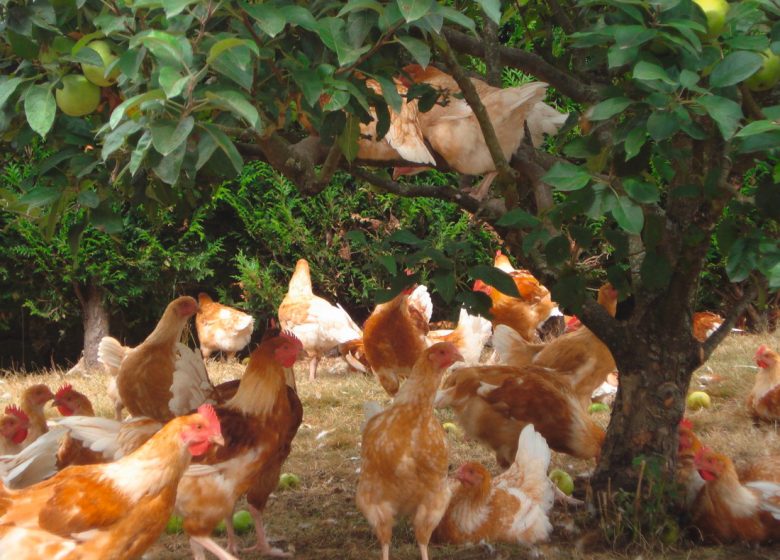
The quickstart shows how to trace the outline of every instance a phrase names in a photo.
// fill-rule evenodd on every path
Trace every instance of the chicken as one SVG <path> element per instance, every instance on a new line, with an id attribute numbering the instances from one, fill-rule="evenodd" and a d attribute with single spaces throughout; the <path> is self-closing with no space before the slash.
<path id="1" fill-rule="evenodd" d="M 202 355 L 204 359 L 208 359 L 212 353 L 220 351 L 226 354 L 227 360 L 232 360 L 237 352 L 244 348 L 249 343 L 254 325 L 254 317 L 240 311 L 213 301 L 207 293 L 198 293 L 198 310 L 195 317 L 195 322 Z"/>
<path id="2" fill-rule="evenodd" d="M 694 523 L 708 539 L 721 543 L 736 541 L 759 542 L 780 538 L 780 484 L 766 481 L 755 481 L 742 484 L 739 480 L 731 459 L 704 447 L 695 456 L 695 465 L 705 482 L 692 507 L 692 518 Z"/>
<path id="3" fill-rule="evenodd" d="M 482 442 L 495 451 L 497 461 L 504 469 L 513 463 L 516 454 L 518 437 L 525 424 L 533 424 L 553 450 L 586 459 L 599 456 L 605 433 L 580 405 L 576 396 L 566 385 L 558 382 L 546 369 L 534 366 L 519 368 L 507 366 L 482 366 L 455 369 L 445 380 L 437 394 L 435 403 L 437 407 L 452 406 L 458 421 L 468 436 Z"/>
<path id="4" fill-rule="evenodd" d="M 25 389 L 22 394 L 21 401 L 21 410 L 26 414 L 29 419 L 29 425 L 27 437 L 21 444 L 25 447 L 33 442 L 39 437 L 48 431 L 44 410 L 46 403 L 52 400 L 54 396 L 49 387 L 43 384 L 35 384 Z"/>
<path id="5" fill-rule="evenodd" d="M 288 290 L 278 310 L 280 325 L 283 329 L 291 331 L 302 343 L 305 351 L 311 358 L 309 366 L 309 378 L 312 382 L 316 377 L 316 372 L 319 361 L 324 354 L 342 343 L 361 337 L 363 333 L 341 306 L 332 305 L 324 299 L 313 294 L 308 261 L 299 258 L 289 283 Z"/>
<path id="6" fill-rule="evenodd" d="M 414 64 L 404 67 L 403 73 L 415 83 L 426 83 L 443 93 L 443 103 L 434 105 L 429 111 L 419 114 L 419 122 L 423 137 L 450 167 L 461 173 L 469 175 L 486 175 L 476 191 L 475 196 L 480 199 L 484 197 L 497 173 L 493 159 L 489 151 L 479 124 L 470 106 L 464 99 L 456 97 L 461 92 L 453 77 L 432 66 L 426 68 Z M 472 79 L 493 126 L 504 156 L 509 161 L 525 136 L 525 124 L 529 128 L 533 145 L 541 145 L 544 133 L 556 133 L 568 117 L 541 102 L 548 84 L 541 82 L 533 82 L 505 89 L 495 88 L 480 80 Z"/>
<path id="7" fill-rule="evenodd" d="M 428 307 L 422 300 L 425 295 L 430 299 L 426 290 L 421 290 L 417 287 L 406 289 L 388 302 L 377 305 L 364 324 L 363 345 L 367 361 L 382 386 L 391 396 L 397 394 L 402 380 L 408 377 L 418 358 L 427 346 L 428 321 L 430 316 L 427 312 Z"/>
<path id="8" fill-rule="evenodd" d="M 180 483 L 176 503 L 176 511 L 184 518 L 183 527 L 188 535 L 196 559 L 204 558 L 204 548 L 223 559 L 234 558 L 217 545 L 209 536 L 218 523 L 232 514 L 235 503 L 244 493 L 248 492 L 257 527 L 258 549 L 265 553 L 280 553 L 267 544 L 262 523 L 262 508 L 271 490 L 277 485 L 280 467 L 290 450 L 290 443 L 301 419 L 300 402 L 294 392 L 286 385 L 285 368 L 291 368 L 302 350 L 302 343 L 291 333 L 274 331 L 253 351 L 235 396 L 224 405 L 216 408 L 223 429 L 226 445 L 201 457 Z M 235 550 L 236 543 L 231 539 L 227 546 Z"/>
<path id="9" fill-rule="evenodd" d="M 77 391 L 70 384 L 66 384 L 58 389 L 53 398 L 52 405 L 56 407 L 62 416 L 71 416 L 75 415 L 82 416 L 94 416 L 95 414 L 92 404 L 87 396 Z"/>
<path id="10" fill-rule="evenodd" d="M 0 455 L 14 455 L 23 449 L 23 443 L 27 437 L 30 423 L 29 418 L 26 413 L 17 407 L 9 404 L 5 409 L 4 414 L 0 419 Z"/>
<path id="11" fill-rule="evenodd" d="M 685 507 L 690 508 L 704 485 L 704 480 L 701 476 L 696 468 L 694 459 L 696 455 L 703 446 L 698 438 L 693 431 L 693 423 L 688 419 L 683 419 L 678 426 L 678 450 L 676 479 L 685 491 Z"/>
<path id="12" fill-rule="evenodd" d="M 758 481 L 762 480 L 780 483 L 780 452 L 774 454 L 754 459 L 737 469 L 739 480 L 743 482 L 752 481 Z"/>
<path id="13" fill-rule="evenodd" d="M 181 349 L 186 347 L 177 343 L 189 319 L 197 310 L 197 302 L 189 296 L 183 296 L 174 300 L 169 304 L 152 333 L 139 345 L 128 352 L 122 361 L 117 376 L 117 387 L 122 401 L 132 416 L 146 416 L 165 423 L 174 416 L 188 411 L 203 403 L 203 400 L 189 407 L 185 406 L 176 411 L 172 410 L 170 401 L 179 395 L 171 389 L 175 381 L 174 371 L 178 368 L 177 362 L 182 356 Z M 180 378 L 187 377 L 181 374 Z"/>
<path id="14" fill-rule="evenodd" d="M 720 327 L 724 320 L 723 317 L 713 312 L 704 311 L 694 313 L 692 322 L 693 326 L 693 335 L 699 342 L 703 342 L 716 330 Z"/>
<path id="15" fill-rule="evenodd" d="M 174 505 L 177 485 L 192 457 L 206 453 L 212 443 L 223 443 L 219 422 L 211 406 L 203 406 L 195 414 L 174 419 L 135 452 L 112 464 L 68 467 L 50 479 L 23 490 L 13 491 L 0 486 L 0 550 L 5 558 L 37 560 L 41 558 L 139 558 L 164 530 Z"/>
<path id="16" fill-rule="evenodd" d="M 457 482 L 451 485 L 452 497 L 446 512 L 433 536 L 437 542 L 455 543 L 504 542 L 519 544 L 531 544 L 546 540 L 553 529 L 548 516 L 553 504 L 554 493 L 552 483 L 547 474 L 551 456 L 549 447 L 543 437 L 529 424 L 521 432 L 514 461 L 509 469 L 494 479 L 483 465 L 476 463 L 466 463 L 459 468 L 455 476 Z"/>
<path id="17" fill-rule="evenodd" d="M 486 342 L 490 338 L 492 330 L 490 322 L 482 317 L 470 315 L 464 307 L 460 311 L 458 323 L 455 329 L 442 331 L 428 331 L 427 339 L 430 343 L 441 342 L 452 342 L 458 349 L 467 365 L 475 365 L 479 363 L 482 351 Z"/>
<path id="18" fill-rule="evenodd" d="M 59 428 L 52 428 L 14 455 L 0 456 L 0 478 L 6 487 L 16 489 L 26 487 L 51 477 L 57 472 L 57 464 L 56 453 L 66 435 L 66 430 Z"/>
<path id="19" fill-rule="evenodd" d="M 362 434 L 361 469 L 356 495 L 357 505 L 373 529 L 381 544 L 383 560 L 388 560 L 393 525 L 397 515 L 410 515 L 422 559 L 428 560 L 428 544 L 432 533 L 444 514 L 450 498 L 450 491 L 447 484 L 448 454 L 445 432 L 434 414 L 433 400 L 444 371 L 455 362 L 463 359 L 453 344 L 442 342 L 434 345 L 424 351 L 417 360 L 408 379 L 399 390 L 391 405 L 368 421 Z"/>
<path id="20" fill-rule="evenodd" d="M 762 344 L 756 352 L 755 361 L 759 368 L 754 385 L 747 399 L 747 406 L 750 413 L 756 418 L 769 421 L 780 421 L 780 355 Z"/>
<path id="21" fill-rule="evenodd" d="M 109 375 L 107 383 L 107 394 L 114 404 L 115 414 L 115 418 L 119 420 L 122 418 L 122 410 L 125 408 L 118 391 L 116 378 L 122 362 L 127 354 L 132 348 L 124 346 L 117 340 L 112 337 L 103 337 L 100 342 L 98 348 L 98 361 L 102 364 Z"/>
<path id="22" fill-rule="evenodd" d="M 521 337 L 504 330 L 498 336 L 494 336 L 494 346 L 501 359 L 501 363 L 516 366 L 521 366 L 530 363 L 562 373 L 580 399 L 583 407 L 587 407 L 591 400 L 591 395 L 605 380 L 608 374 L 616 370 L 616 365 L 609 349 L 593 332 L 584 326 L 574 331 L 563 335 L 544 345 L 530 345 Z M 616 312 L 617 292 L 608 282 L 599 289 L 598 301 L 613 318 Z"/>

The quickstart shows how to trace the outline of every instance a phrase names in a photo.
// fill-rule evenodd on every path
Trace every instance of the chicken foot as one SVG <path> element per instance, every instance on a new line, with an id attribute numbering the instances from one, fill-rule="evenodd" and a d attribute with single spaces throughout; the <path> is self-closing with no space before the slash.
<path id="1" fill-rule="evenodd" d="M 316 378 L 316 373 L 319 361 L 319 357 L 315 355 L 311 359 L 309 363 L 309 381 L 313 382 Z"/>
<path id="2" fill-rule="evenodd" d="M 239 560 L 239 559 L 223 549 L 208 536 L 190 536 L 190 543 L 193 553 L 194 560 L 206 560 L 205 550 L 209 551 L 213 554 L 220 560 Z"/>
<path id="3" fill-rule="evenodd" d="M 245 552 L 252 551 L 257 551 L 264 555 L 268 556 L 285 558 L 292 557 L 292 554 L 271 546 L 268 541 L 265 530 L 262 511 L 254 507 L 248 503 L 248 509 L 254 520 L 257 541 L 254 546 L 244 549 Z"/>
<path id="4" fill-rule="evenodd" d="M 489 191 L 490 187 L 497 176 L 499 172 L 493 172 L 487 173 L 476 187 L 472 189 L 471 197 L 479 201 L 484 200 L 487 195 Z"/>

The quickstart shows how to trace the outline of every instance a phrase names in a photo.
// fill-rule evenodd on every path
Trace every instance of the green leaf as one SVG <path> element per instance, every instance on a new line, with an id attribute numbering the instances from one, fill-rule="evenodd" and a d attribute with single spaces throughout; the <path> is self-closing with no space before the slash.
<path id="1" fill-rule="evenodd" d="M 673 114 L 665 110 L 656 110 L 648 117 L 647 124 L 647 133 L 656 141 L 664 140 L 670 137 L 679 130 L 679 125 L 678 121 Z"/>
<path id="2" fill-rule="evenodd" d="M 115 128 L 123 118 L 127 110 L 138 106 L 144 102 L 159 99 L 165 99 L 165 94 L 163 90 L 159 89 L 154 89 L 141 94 L 137 95 L 126 100 L 117 106 L 112 113 L 109 120 L 110 127 Z"/>
<path id="3" fill-rule="evenodd" d="M 473 20 L 461 12 L 450 7 L 436 4 L 434 9 L 434 13 L 441 16 L 454 23 L 468 29 L 473 32 L 475 31 L 475 24 Z"/>
<path id="4" fill-rule="evenodd" d="M 17 87 L 23 80 L 17 77 L 13 77 L 4 80 L 0 85 L 0 108 L 2 108 L 10 97 L 13 94 Z"/>
<path id="5" fill-rule="evenodd" d="M 730 139 L 734 134 L 739 126 L 739 122 L 743 117 L 742 111 L 740 105 L 733 101 L 723 97 L 712 95 L 698 98 L 698 102 L 716 123 L 722 134 L 725 139 Z"/>
<path id="6" fill-rule="evenodd" d="M 406 49 L 420 66 L 427 67 L 430 61 L 431 56 L 431 52 L 428 44 L 415 38 L 405 35 L 397 34 L 396 38 Z"/>
<path id="7" fill-rule="evenodd" d="M 516 207 L 505 214 L 496 222 L 496 226 L 511 228 L 517 228 L 534 227 L 541 223 L 539 219 L 526 211 Z"/>
<path id="8" fill-rule="evenodd" d="M 219 90 L 215 91 L 206 91 L 205 96 L 214 105 L 228 109 L 239 117 L 243 119 L 254 129 L 261 133 L 263 128 L 258 110 L 249 102 L 246 95 L 234 90 Z"/>
<path id="9" fill-rule="evenodd" d="M 123 123 L 112 131 L 105 135 L 102 148 L 101 155 L 102 160 L 105 161 L 110 155 L 124 144 L 128 136 L 135 133 L 141 128 L 141 124 L 132 120 L 130 120 Z"/>
<path id="10" fill-rule="evenodd" d="M 633 178 L 626 178 L 623 182 L 623 186 L 628 195 L 634 200 L 641 203 L 657 203 L 660 199 L 660 192 L 656 185 Z"/>
<path id="11" fill-rule="evenodd" d="M 626 196 L 620 196 L 617 200 L 617 204 L 612 210 L 612 214 L 617 222 L 621 229 L 630 233 L 638 234 L 642 232 L 642 228 L 645 224 L 645 216 L 641 208 L 632 200 Z"/>
<path id="12" fill-rule="evenodd" d="M 775 132 L 780 131 L 780 124 L 773 121 L 765 120 L 758 120 L 750 123 L 741 129 L 735 136 L 736 138 L 751 136 L 768 132 Z"/>
<path id="13" fill-rule="evenodd" d="M 243 167 L 243 159 L 232 141 L 227 135 L 214 125 L 205 123 L 199 123 L 199 126 L 206 130 L 212 137 L 218 146 L 228 157 L 236 172 L 236 173 L 240 173 Z"/>
<path id="14" fill-rule="evenodd" d="M 170 154 L 185 142 L 194 128 L 195 121 L 191 115 L 179 121 L 175 121 L 167 120 L 154 122 L 150 127 L 152 138 L 152 143 L 154 147 L 161 155 L 166 156 Z"/>
<path id="15" fill-rule="evenodd" d="M 259 50 L 256 43 L 244 39 L 232 38 L 227 38 L 214 43 L 209 50 L 209 54 L 207 58 L 207 64 L 211 65 L 216 60 L 224 53 L 238 47 L 245 47 L 250 49 L 257 55 L 259 55 Z"/>
<path id="16" fill-rule="evenodd" d="M 360 134 L 360 123 L 358 118 L 351 114 L 347 119 L 346 125 L 342 131 L 337 137 L 337 142 L 340 149 L 345 158 L 351 162 L 357 157 L 358 149 L 358 142 Z"/>
<path id="17" fill-rule="evenodd" d="M 289 23 L 303 28 L 311 32 L 317 32 L 317 22 L 316 20 L 309 10 L 302 6 L 296 5 L 287 5 L 285 6 L 280 6 L 278 9 L 284 16 Z"/>
<path id="18" fill-rule="evenodd" d="M 183 12 L 186 7 L 191 4 L 198 2 L 200 0 L 161 0 L 161 2 L 167 18 L 171 18 Z"/>
<path id="19" fill-rule="evenodd" d="M 397 0 L 398 7 L 402 15 L 407 23 L 418 20 L 430 12 L 433 4 L 433 0 Z"/>
<path id="20" fill-rule="evenodd" d="M 77 202 L 82 206 L 93 209 L 97 207 L 100 203 L 100 199 L 97 193 L 93 190 L 84 190 L 80 191 L 77 197 Z"/>
<path id="21" fill-rule="evenodd" d="M 420 246 L 426 243 L 410 231 L 404 229 L 400 229 L 392 233 L 387 239 L 389 241 L 403 244 L 413 246 Z"/>
<path id="22" fill-rule="evenodd" d="M 51 206 L 62 196 L 62 190 L 56 187 L 36 186 L 19 198 L 19 202 L 24 205 L 28 206 L 32 208 L 36 207 Z"/>
<path id="23" fill-rule="evenodd" d="M 468 273 L 471 278 L 480 280 L 494 287 L 501 292 L 512 297 L 521 297 L 516 285 L 510 275 L 503 271 L 490 265 L 477 265 L 468 269 Z"/>
<path id="24" fill-rule="evenodd" d="M 557 282 L 551 287 L 551 295 L 554 301 L 558 302 L 558 304 L 575 313 L 579 313 L 585 300 L 586 288 L 584 277 L 578 274 L 568 274 L 559 278 Z"/>
<path id="25" fill-rule="evenodd" d="M 167 98 L 170 99 L 179 96 L 190 78 L 182 75 L 178 69 L 168 66 L 163 66 L 159 72 L 159 83 L 165 92 Z"/>
<path id="26" fill-rule="evenodd" d="M 90 212 L 90 222 L 95 228 L 108 234 L 113 234 L 121 232 L 123 228 L 123 221 L 121 216 L 111 208 L 111 204 L 107 201 L 103 201 L 98 207 Z"/>
<path id="27" fill-rule="evenodd" d="M 287 19 L 284 13 L 275 6 L 267 4 L 250 4 L 246 2 L 241 2 L 240 5 L 258 24 L 262 31 L 272 38 L 282 31 L 287 23 Z"/>
<path id="28" fill-rule="evenodd" d="M 397 113 L 401 111 L 403 100 L 397 90 L 395 83 L 390 79 L 384 76 L 375 76 L 375 78 L 381 87 L 383 97 L 389 106 Z"/>
<path id="29" fill-rule="evenodd" d="M 28 123 L 32 129 L 44 138 L 50 130 L 53 125 L 56 113 L 56 103 L 49 84 L 38 84 L 29 88 L 24 98 L 24 107 L 25 113 Z"/>
<path id="30" fill-rule="evenodd" d="M 645 61 L 640 61 L 635 65 L 633 73 L 633 78 L 639 80 L 647 81 L 654 80 L 659 80 L 670 85 L 677 85 L 676 81 L 670 77 L 668 73 L 659 65 Z"/>
<path id="31" fill-rule="evenodd" d="M 380 14 L 382 13 L 384 9 L 382 5 L 375 0 L 349 0 L 345 6 L 343 6 L 336 16 L 341 17 L 346 14 L 354 11 L 367 10 L 372 10 Z"/>
<path id="32" fill-rule="evenodd" d="M 550 170 L 542 177 L 542 181 L 552 186 L 559 191 L 572 191 L 582 189 L 590 182 L 591 178 L 590 174 L 583 168 L 566 162 L 558 162 L 550 168 Z"/>
<path id="33" fill-rule="evenodd" d="M 156 57 L 161 64 L 176 65 L 180 65 L 186 68 L 190 67 L 192 63 L 193 54 L 191 45 L 185 36 L 171 34 L 163 31 L 151 30 L 142 33 L 133 37 L 130 42 L 131 49 L 143 44 Z"/>
<path id="34" fill-rule="evenodd" d="M 645 255 L 640 268 L 640 276 L 645 287 L 651 290 L 660 290 L 666 287 L 671 279 L 672 271 L 671 266 L 667 259 L 657 253 L 648 251 Z"/>
<path id="35" fill-rule="evenodd" d="M 589 118 L 594 121 L 605 120 L 617 114 L 622 112 L 634 102 L 632 100 L 624 97 L 616 97 L 605 100 L 592 108 Z"/>
<path id="36" fill-rule="evenodd" d="M 154 173 L 164 182 L 170 185 L 174 185 L 178 181 L 187 146 L 186 142 L 182 142 L 170 153 L 165 157 L 161 158 L 159 162 L 153 169 Z M 154 130 L 152 130 L 153 143 L 154 141 Z"/>
<path id="37" fill-rule="evenodd" d="M 431 281 L 437 292 L 441 296 L 445 303 L 450 304 L 454 299 L 456 292 L 456 287 L 455 278 L 452 272 L 448 271 L 437 271 L 431 275 Z"/>
<path id="38" fill-rule="evenodd" d="M 477 0 L 477 2 L 488 17 L 497 24 L 501 23 L 500 22 L 501 16 L 501 6 L 500 0 Z"/>
<path id="39" fill-rule="evenodd" d="M 710 75 L 710 87 L 724 87 L 740 83 L 752 75 L 762 67 L 763 59 L 761 55 L 754 52 L 742 51 L 730 52 L 715 68 Z"/>
<path id="40" fill-rule="evenodd" d="M 641 126 L 633 128 L 626 136 L 624 142 L 625 158 L 626 162 L 636 156 L 640 151 L 647 139 L 647 133 L 645 127 Z"/>
<path id="41" fill-rule="evenodd" d="M 336 53 L 340 66 L 347 66 L 357 60 L 360 56 L 371 48 L 371 45 L 365 45 L 357 49 L 351 47 L 344 28 L 346 24 L 344 20 L 333 17 L 327 17 L 318 21 L 317 32 L 323 43 L 331 50 Z"/>
<path id="42" fill-rule="evenodd" d="M 129 170 L 132 176 L 135 176 L 145 157 L 151 144 L 151 132 L 147 129 L 138 141 L 131 155 L 129 165 Z"/>
<path id="43" fill-rule="evenodd" d="M 88 47 L 84 47 L 75 52 L 72 58 L 74 62 L 101 67 L 104 67 L 103 61 L 99 54 L 93 49 Z"/>
<path id="44" fill-rule="evenodd" d="M 569 239 L 563 235 L 559 235 L 550 239 L 545 245 L 544 251 L 546 259 L 549 265 L 556 266 L 563 263 L 571 258 L 571 247 Z"/>
<path id="45" fill-rule="evenodd" d="M 252 66 L 252 60 L 250 48 L 244 45 L 236 45 L 221 52 L 220 55 L 213 59 L 211 63 L 211 67 L 221 74 L 233 81 L 247 91 L 251 91 L 254 78 L 254 74 Z"/>

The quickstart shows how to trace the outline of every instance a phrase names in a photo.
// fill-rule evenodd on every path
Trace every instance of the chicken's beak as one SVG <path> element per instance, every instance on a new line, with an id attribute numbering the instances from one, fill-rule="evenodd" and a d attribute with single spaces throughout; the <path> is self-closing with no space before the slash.
<path id="1" fill-rule="evenodd" d="M 225 447 L 225 442 L 224 438 L 221 434 L 217 434 L 210 437 L 209 440 L 210 441 L 214 444 Z"/>

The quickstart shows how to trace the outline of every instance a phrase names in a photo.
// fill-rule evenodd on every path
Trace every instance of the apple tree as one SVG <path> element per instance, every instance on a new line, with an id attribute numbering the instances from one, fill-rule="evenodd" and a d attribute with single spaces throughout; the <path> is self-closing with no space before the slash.
<path id="1" fill-rule="evenodd" d="M 780 250 L 777 244 L 780 170 L 775 163 L 780 131 L 777 97 L 780 7 L 771 0 L 746 0 L 730 4 L 687 0 L 531 0 L 527 2 L 403 0 L 296 1 L 138 0 L 7 0 L 3 5 L 3 76 L 0 82 L 0 126 L 7 149 L 23 152 L 33 137 L 41 137 L 53 155 L 38 166 L 35 185 L 13 202 L 48 208 L 39 218 L 53 224 L 66 206 L 85 207 L 84 220 L 108 228 L 122 204 L 171 205 L 183 216 L 208 198 L 213 185 L 239 172 L 245 161 L 257 159 L 270 163 L 306 195 L 322 191 L 339 168 L 348 171 L 357 181 L 402 196 L 426 196 L 450 200 L 496 228 L 519 259 L 552 287 L 555 298 L 580 317 L 611 349 L 620 370 L 621 386 L 594 482 L 635 489 L 638 456 L 659 458 L 663 473 L 672 473 L 677 431 L 691 374 L 723 339 L 748 301 L 780 288 Z M 360 126 L 376 115 L 379 135 L 387 131 L 391 109 L 402 102 L 391 80 L 405 62 L 436 63 L 455 77 L 476 115 L 499 172 L 494 199 L 479 202 L 457 186 L 394 181 L 376 167 L 409 162 L 356 160 Z M 484 71 L 493 84 L 508 67 L 551 85 L 559 101 L 578 113 L 545 150 L 524 143 L 508 163 L 495 142 L 495 127 L 520 125 L 489 122 L 467 77 L 469 71 Z M 691 318 L 706 257 L 714 247 L 724 256 L 730 281 L 744 283 L 744 296 L 730 308 L 725 324 L 703 344 L 692 338 Z M 458 263 L 411 240 L 396 260 L 438 267 L 431 286 L 453 298 L 451 272 Z M 608 279 L 631 306 L 616 320 L 586 296 L 586 287 Z M 438 94 L 429 87 L 412 87 L 407 95 L 430 107 Z M 365 85 L 367 76 L 382 84 L 381 96 Z"/>

